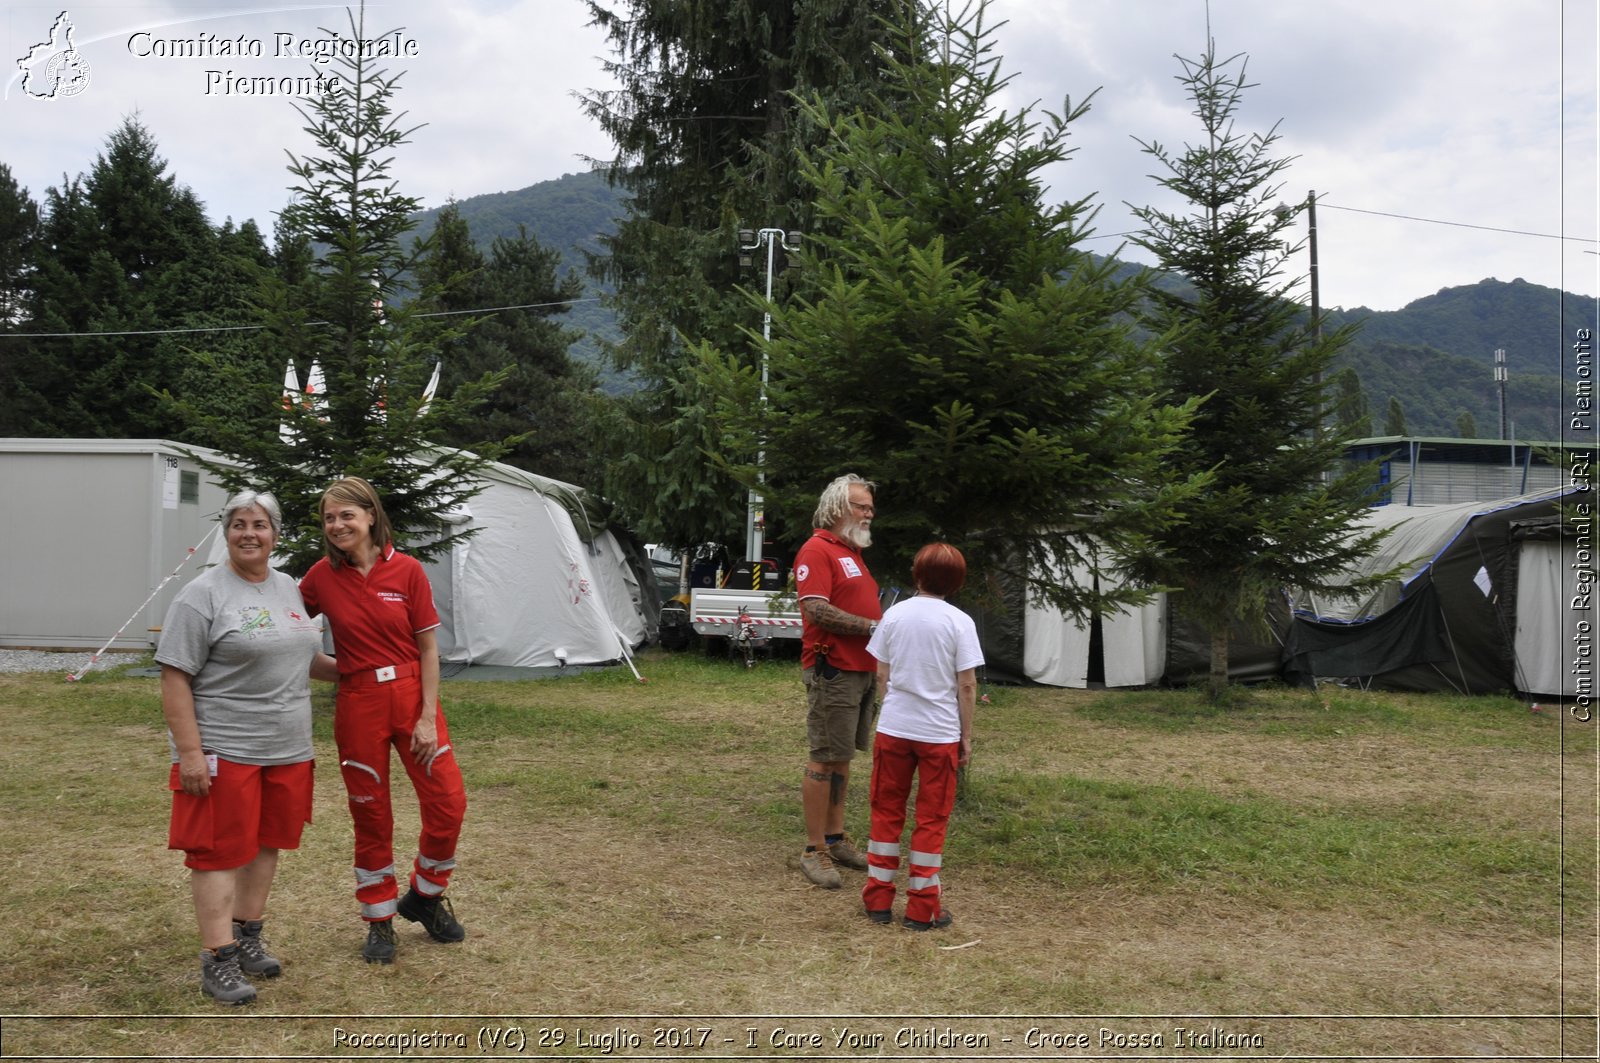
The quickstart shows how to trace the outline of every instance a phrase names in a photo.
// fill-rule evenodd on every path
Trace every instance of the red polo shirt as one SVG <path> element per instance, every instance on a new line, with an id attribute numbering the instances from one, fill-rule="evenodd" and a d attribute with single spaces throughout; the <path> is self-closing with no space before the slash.
<path id="1" fill-rule="evenodd" d="M 339 672 L 347 674 L 420 660 L 415 636 L 440 625 L 429 583 L 420 563 L 390 546 L 382 554 L 366 576 L 349 564 L 334 568 L 326 558 L 319 560 L 301 581 L 300 591 L 311 615 L 326 615 L 332 631 Z"/>
<path id="2" fill-rule="evenodd" d="M 809 598 L 821 598 L 843 611 L 872 620 L 882 619 L 878 586 L 867 569 L 859 550 L 825 529 L 815 529 L 813 534 L 796 555 L 794 566 L 798 597 L 802 603 Z M 803 616 L 802 643 L 802 668 L 814 667 L 818 646 L 826 646 L 828 660 L 833 666 L 850 671 L 875 671 L 878 663 L 866 650 L 868 636 L 839 634 L 822 629 Z"/>

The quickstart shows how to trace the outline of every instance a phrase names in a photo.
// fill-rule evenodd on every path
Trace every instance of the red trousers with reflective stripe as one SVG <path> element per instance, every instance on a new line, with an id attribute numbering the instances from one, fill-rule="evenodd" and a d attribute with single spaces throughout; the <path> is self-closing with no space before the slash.
<path id="1" fill-rule="evenodd" d="M 334 731 L 355 833 L 356 894 L 364 919 L 388 919 L 395 911 L 398 889 L 393 867 L 393 819 L 390 792 L 390 748 L 397 753 L 415 789 L 419 803 L 421 830 L 409 885 L 428 896 L 438 896 L 448 886 L 465 811 L 464 785 L 441 709 L 437 717 L 437 753 L 430 763 L 419 761 L 409 745 L 421 702 L 421 680 L 411 676 L 375 686 L 354 688 L 341 684 L 337 695 Z"/>
<path id="2" fill-rule="evenodd" d="M 876 734 L 870 788 L 870 843 L 868 849 L 868 879 L 863 891 L 864 907 L 870 911 L 890 910 L 897 894 L 894 878 L 900 863 L 900 840 L 904 827 L 914 777 L 917 785 L 910 851 L 906 860 L 909 880 L 904 918 L 925 922 L 934 920 L 941 912 L 941 886 L 939 876 L 948 822 L 955 799 L 960 747 L 957 743 L 924 743 L 880 733 Z"/>

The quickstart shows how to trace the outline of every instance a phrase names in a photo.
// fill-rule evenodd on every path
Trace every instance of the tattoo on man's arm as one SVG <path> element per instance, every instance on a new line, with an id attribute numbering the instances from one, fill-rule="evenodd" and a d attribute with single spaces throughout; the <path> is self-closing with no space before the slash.
<path id="1" fill-rule="evenodd" d="M 820 598 L 812 598 L 802 603 L 803 612 L 808 619 L 825 630 L 840 634 L 867 635 L 871 633 L 872 621 L 845 611 Z"/>

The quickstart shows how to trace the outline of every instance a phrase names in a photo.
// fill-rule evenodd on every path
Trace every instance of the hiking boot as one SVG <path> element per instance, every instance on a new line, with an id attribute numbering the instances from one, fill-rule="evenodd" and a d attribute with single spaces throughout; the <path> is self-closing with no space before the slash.
<path id="1" fill-rule="evenodd" d="M 865 909 L 865 913 L 867 917 L 873 924 L 886 925 L 892 923 L 892 911 L 888 909 L 879 910 Z"/>
<path id="2" fill-rule="evenodd" d="M 828 851 L 833 863 L 857 870 L 866 870 L 868 866 L 867 858 L 850 843 L 848 837 L 841 837 L 839 841 L 828 844 Z"/>
<path id="3" fill-rule="evenodd" d="M 943 908 L 938 915 L 931 921 L 921 921 L 908 918 L 903 918 L 902 922 L 905 929 L 915 931 L 925 931 L 941 929 L 949 926 L 953 922 L 953 917 L 949 910 Z"/>
<path id="4" fill-rule="evenodd" d="M 239 947 L 239 965 L 244 974 L 253 976 L 276 977 L 281 974 L 281 962 L 270 954 L 261 936 L 262 920 L 239 921 L 235 919 L 232 924 L 233 932 Z"/>
<path id="5" fill-rule="evenodd" d="M 391 918 L 382 920 L 369 922 L 367 939 L 362 952 L 363 957 L 368 964 L 392 964 L 396 955 L 397 941 Z"/>
<path id="6" fill-rule="evenodd" d="M 256 989 L 245 978 L 240 966 L 240 947 L 236 942 L 212 950 L 200 950 L 200 964 L 201 990 L 219 1003 L 238 1005 L 248 1004 L 256 1000 Z"/>
<path id="7" fill-rule="evenodd" d="M 804 876 L 815 885 L 828 889 L 839 889 L 842 885 L 842 880 L 827 851 L 823 849 L 804 851 L 800 858 L 800 868 Z"/>
<path id="8" fill-rule="evenodd" d="M 443 943 L 455 943 L 464 940 L 467 930 L 455 919 L 449 900 L 443 896 L 428 898 L 412 888 L 400 901 L 397 907 L 398 914 L 410 921 L 420 923 L 433 940 Z"/>

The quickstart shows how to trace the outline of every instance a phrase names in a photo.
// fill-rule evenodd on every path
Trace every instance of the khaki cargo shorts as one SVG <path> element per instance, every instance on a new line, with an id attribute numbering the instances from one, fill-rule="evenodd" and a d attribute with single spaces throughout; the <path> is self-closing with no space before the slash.
<path id="1" fill-rule="evenodd" d="M 878 710 L 874 702 L 876 690 L 876 672 L 835 670 L 831 678 L 822 676 L 818 670 L 807 668 L 801 672 L 807 695 L 807 734 L 811 760 L 818 763 L 852 761 L 856 750 L 869 752 Z"/>

